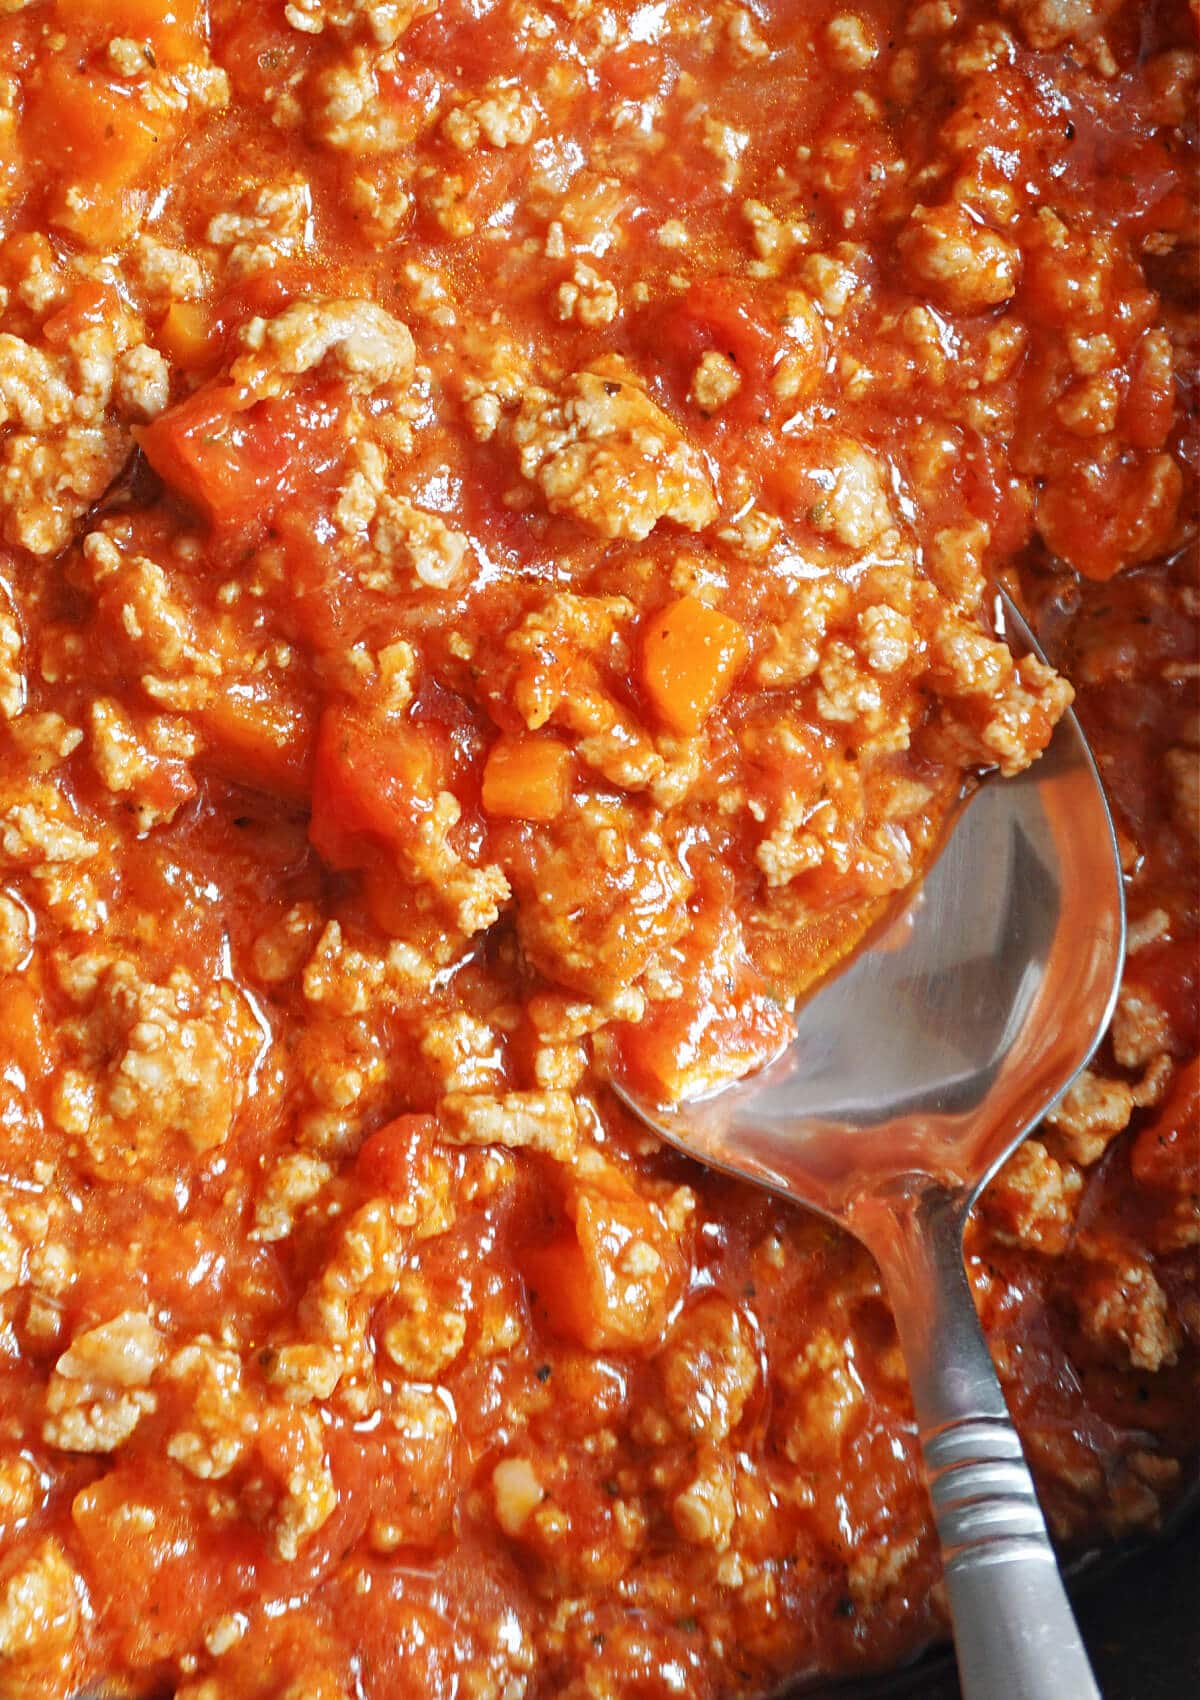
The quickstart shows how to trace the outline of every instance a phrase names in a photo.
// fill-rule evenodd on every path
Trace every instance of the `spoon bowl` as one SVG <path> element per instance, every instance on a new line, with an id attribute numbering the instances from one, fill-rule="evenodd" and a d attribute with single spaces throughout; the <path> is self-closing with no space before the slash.
<path id="1" fill-rule="evenodd" d="M 1016 779 L 985 781 L 960 814 L 937 862 L 886 930 L 802 1002 L 791 1043 L 770 1065 L 709 1097 L 669 1106 L 650 1105 L 616 1085 L 626 1103 L 662 1136 L 691 1156 L 827 1214 L 861 1238 L 880 1263 L 907 1361 L 939 1537 L 966 1700 L 1087 1700 L 1098 1695 L 1061 1583 L 1033 1488 L 976 1316 L 963 1265 L 962 1232 L 980 1189 L 1086 1064 L 1112 1016 L 1124 953 L 1123 887 L 1114 829 L 1090 750 L 1074 713 L 1066 712 L 1042 758 Z M 1035 652 L 1033 635 L 1005 597 L 997 623 Z"/>

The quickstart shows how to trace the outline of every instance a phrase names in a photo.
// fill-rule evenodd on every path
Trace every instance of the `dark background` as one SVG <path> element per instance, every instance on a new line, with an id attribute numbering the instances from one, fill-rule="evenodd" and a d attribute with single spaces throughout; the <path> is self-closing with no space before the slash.
<path id="1" fill-rule="evenodd" d="M 1200 1518 L 1193 1517 L 1172 1538 L 1121 1557 L 1082 1574 L 1072 1589 L 1079 1621 L 1090 1651 L 1104 1700 L 1200 1700 Z M 961 1700 L 950 1653 L 941 1652 L 921 1660 L 904 1672 L 871 1683 L 791 1690 L 796 1700 L 864 1700 Z"/>

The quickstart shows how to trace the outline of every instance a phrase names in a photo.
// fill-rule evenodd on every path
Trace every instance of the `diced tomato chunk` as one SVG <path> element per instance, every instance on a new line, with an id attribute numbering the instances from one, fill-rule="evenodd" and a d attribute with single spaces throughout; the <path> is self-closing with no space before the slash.
<path id="1" fill-rule="evenodd" d="M 7 974 L 0 982 L 0 1029 L 4 1034 L 6 1060 L 14 1074 L 19 1074 L 27 1089 L 49 1073 L 53 1066 L 54 1052 L 45 1026 L 44 1005 L 37 991 L 27 979 Z"/>
<path id="2" fill-rule="evenodd" d="M 197 713 L 206 738 L 205 765 L 232 780 L 290 798 L 306 799 L 310 788 L 315 742 L 314 709 L 305 697 L 286 694 L 270 682 L 252 678 L 224 684 Z"/>
<path id="3" fill-rule="evenodd" d="M 371 845 L 394 848 L 412 841 L 434 785 L 435 747 L 410 725 L 376 724 L 350 710 L 334 706 L 324 712 L 318 732 L 309 839 L 330 865 L 343 868 L 359 866 Z"/>
<path id="4" fill-rule="evenodd" d="M 673 85 L 678 76 L 678 70 L 659 45 L 628 40 L 620 42 L 604 60 L 601 73 L 621 98 L 629 100 L 646 100 L 662 93 Z"/>
<path id="5" fill-rule="evenodd" d="M 624 1078 L 661 1103 L 703 1095 L 771 1061 L 793 1035 L 793 1020 L 785 1004 L 772 994 L 749 962 L 739 958 L 731 962 L 719 947 L 690 968 L 685 996 L 654 1004 L 644 1021 L 615 1029 Z"/>
<path id="6" fill-rule="evenodd" d="M 412 61 L 399 59 L 389 67 L 380 70 L 378 77 L 380 99 L 387 112 L 387 124 L 397 146 L 409 144 L 416 140 L 436 112 L 441 89 L 438 77 L 430 67 Z"/>
<path id="7" fill-rule="evenodd" d="M 1143 335 L 1132 360 L 1130 385 L 1121 410 L 1121 423 L 1130 442 L 1140 448 L 1159 449 L 1167 442 L 1175 418 L 1175 392 L 1171 344 L 1164 331 L 1152 330 Z"/>
<path id="8" fill-rule="evenodd" d="M 193 1639 L 229 1590 L 237 1554 L 222 1529 L 222 1519 L 208 1507 L 203 1489 L 166 1464 L 144 1460 L 112 1470 L 75 1496 L 71 1516 L 84 1559 L 84 1572 L 91 1592 L 103 1610 L 110 1630 L 118 1635 L 124 1657 L 139 1665 L 166 1658 L 178 1644 Z"/>
<path id="9" fill-rule="evenodd" d="M 1106 581 L 1125 568 L 1155 557 L 1169 547 L 1184 486 L 1178 462 L 1170 455 L 1134 453 L 1113 462 L 1080 461 L 1046 484 L 1039 495 L 1037 526 L 1047 546 L 1089 580 Z"/>
<path id="10" fill-rule="evenodd" d="M 646 1345 L 661 1335 L 682 1279 L 682 1249 L 651 1208 L 616 1171 L 594 1184 L 573 1184 L 566 1206 L 574 1228 L 527 1252 L 524 1261 L 525 1282 L 554 1329 L 595 1352 Z"/>
<path id="11" fill-rule="evenodd" d="M 45 341 L 55 347 L 63 346 L 73 337 L 88 329 L 111 323 L 120 309 L 120 303 L 114 289 L 86 278 L 73 292 L 69 302 L 45 321 L 42 332 Z"/>
<path id="12" fill-rule="evenodd" d="M 168 817 L 196 795 L 198 786 L 185 761 L 169 757 L 160 757 L 152 761 L 148 761 L 139 781 L 139 790 L 144 800 L 162 816 Z"/>
<path id="13" fill-rule="evenodd" d="M 1149 1124 L 1139 1132 L 1132 1148 L 1131 1167 L 1135 1177 L 1143 1186 L 1187 1189 L 1194 1186 L 1200 1167 L 1200 1056 L 1196 1056 L 1178 1070 L 1166 1101 Z"/>
<path id="14" fill-rule="evenodd" d="M 0 256 L 5 282 L 11 286 L 32 272 L 52 271 L 56 264 L 55 251 L 47 235 L 41 230 L 19 232 L 5 240 Z"/>
<path id="15" fill-rule="evenodd" d="M 175 118 L 168 112 L 146 110 L 130 86 L 79 70 L 60 57 L 49 59 L 32 99 L 25 126 L 26 140 L 32 152 L 43 161 L 51 187 L 48 211 L 50 222 L 92 248 L 102 248 L 122 238 L 128 231 L 131 215 L 130 193 L 143 178 L 155 152 L 175 135 Z"/>
<path id="16" fill-rule="evenodd" d="M 265 100 L 272 89 L 290 86 L 305 64 L 312 39 L 302 31 L 280 28 L 281 7 L 234 4 L 221 7 L 214 21 L 214 55 L 228 71 L 235 96 L 238 100 L 257 104 Z"/>
<path id="17" fill-rule="evenodd" d="M 437 1135 L 437 1122 L 432 1116 L 407 1115 L 396 1118 L 379 1129 L 364 1142 L 355 1160 L 355 1176 L 372 1192 L 404 1196 L 415 1189 L 417 1171 L 421 1164 L 423 1152 Z"/>
<path id="18" fill-rule="evenodd" d="M 303 488 L 319 482 L 336 460 L 340 445 L 337 430 L 342 416 L 338 400 L 311 394 L 286 396 L 248 405 L 234 385 L 213 384 L 202 388 L 139 431 L 137 437 L 148 460 L 163 480 L 225 532 L 258 532 L 269 525 L 282 506 Z"/>
<path id="19" fill-rule="evenodd" d="M 657 357 L 664 351 L 674 360 L 676 380 L 684 387 L 689 386 L 696 367 L 706 353 L 717 352 L 733 363 L 742 382 L 741 402 L 748 405 L 760 403 L 773 370 L 790 343 L 784 327 L 774 319 L 745 283 L 733 277 L 712 277 L 695 281 L 681 298 L 676 298 L 651 312 L 648 333 Z"/>
<path id="20" fill-rule="evenodd" d="M 280 312 L 303 291 L 308 280 L 300 269 L 283 262 L 240 280 L 222 294 L 214 306 L 214 335 L 225 336 L 254 316 L 270 317 Z"/>
<path id="21" fill-rule="evenodd" d="M 54 0 L 54 18 L 60 28 L 73 34 L 89 47 L 102 47 L 115 37 L 149 42 L 153 51 L 145 66 L 148 72 L 157 65 L 194 57 L 204 40 L 206 25 L 205 0 Z"/>
<path id="22" fill-rule="evenodd" d="M 734 278 L 718 277 L 698 281 L 692 284 L 686 295 L 685 312 L 704 340 L 704 346 L 726 354 L 746 373 L 761 378 L 768 376 L 784 338 L 779 325 L 764 317 L 751 287 Z"/>
<path id="23" fill-rule="evenodd" d="M 363 1496 L 370 1508 L 370 1540 L 375 1549 L 389 1553 L 402 1546 L 430 1546 L 451 1534 L 453 1506 L 457 1491 L 455 1476 L 455 1428 L 447 1412 L 444 1422 L 426 1420 L 403 1428 L 384 1423 L 370 1435 L 356 1436 L 346 1447 L 341 1461 L 342 1473 L 352 1472 L 361 1483 Z M 356 1456 L 351 1459 L 350 1444 Z"/>

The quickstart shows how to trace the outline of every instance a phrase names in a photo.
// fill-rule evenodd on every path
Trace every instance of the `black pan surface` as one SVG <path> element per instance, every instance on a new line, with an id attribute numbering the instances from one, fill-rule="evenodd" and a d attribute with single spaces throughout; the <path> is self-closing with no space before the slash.
<path id="1" fill-rule="evenodd" d="M 1072 1590 L 1080 1623 L 1105 1700 L 1200 1700 L 1200 1516 L 1193 1516 L 1169 1538 L 1098 1565 L 1093 1574 L 1085 1571 Z M 779 1700 L 962 1700 L 949 1649 L 940 1649 L 904 1670 L 877 1679 L 815 1690 L 810 1687 L 788 1689 Z"/>

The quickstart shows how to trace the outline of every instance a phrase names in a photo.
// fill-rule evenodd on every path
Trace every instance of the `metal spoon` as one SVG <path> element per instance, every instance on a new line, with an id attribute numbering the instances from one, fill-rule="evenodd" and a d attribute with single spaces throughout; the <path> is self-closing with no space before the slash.
<path id="1" fill-rule="evenodd" d="M 799 1010 L 794 1040 L 773 1064 L 708 1098 L 662 1108 L 617 1091 L 657 1133 L 696 1159 L 771 1189 L 836 1219 L 867 1245 L 881 1266 L 908 1368 L 942 1557 L 965 1700 L 1100 1700 L 1015 1431 L 981 1331 L 965 1273 L 962 1235 L 967 1215 L 984 1185 L 1088 1061 L 1112 1013 L 1124 951 L 1123 891 L 1114 831 L 1096 769 L 1077 719 L 1067 712 L 1042 758 L 1016 779 L 985 783 L 960 816 L 941 856 L 888 934 L 810 996 Z M 1017 637 L 1036 651 L 1032 634 L 1005 598 L 998 612 Z"/>

